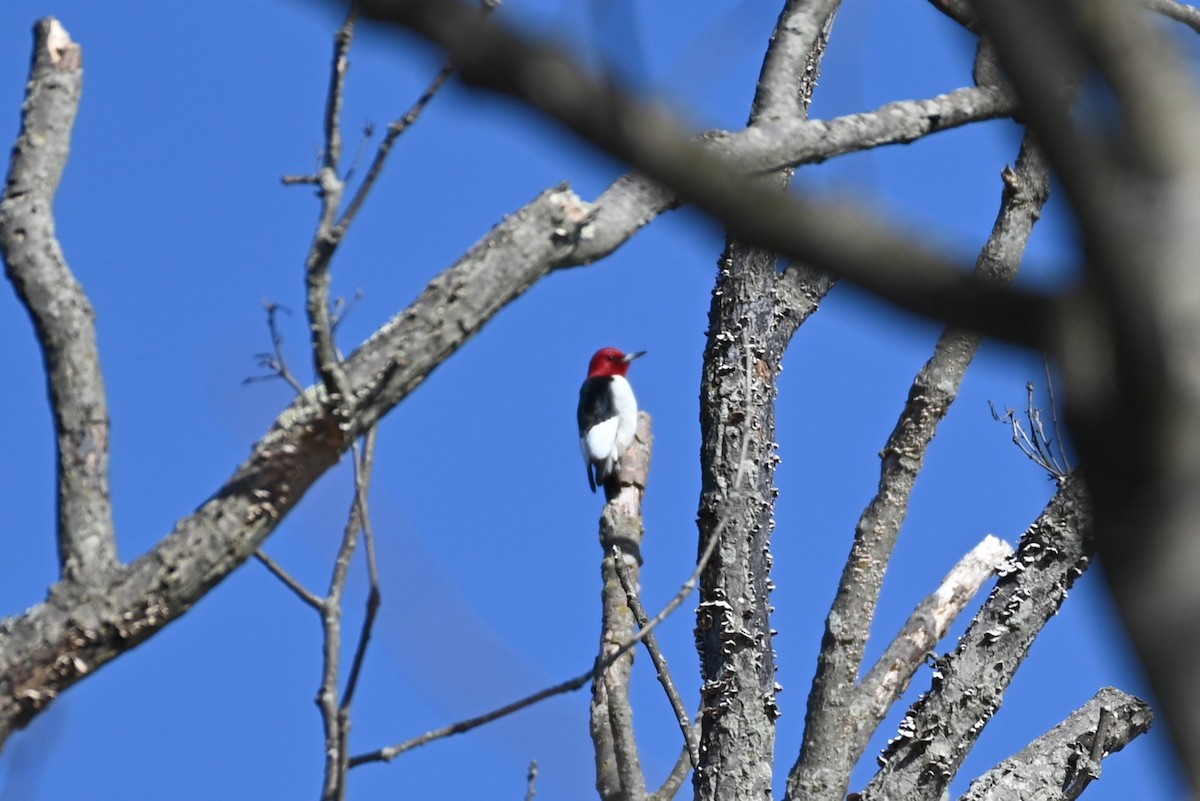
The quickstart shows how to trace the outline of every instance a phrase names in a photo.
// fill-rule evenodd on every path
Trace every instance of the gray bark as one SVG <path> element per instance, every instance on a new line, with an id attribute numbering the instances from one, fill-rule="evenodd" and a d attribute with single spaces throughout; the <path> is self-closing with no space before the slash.
<path id="1" fill-rule="evenodd" d="M 777 376 L 784 349 L 774 335 L 778 320 L 772 292 L 776 271 L 774 254 L 750 251 L 732 242 L 722 259 L 718 287 L 714 290 L 701 387 L 702 491 L 699 515 L 701 546 L 715 536 L 721 540 L 702 578 L 696 634 L 701 657 L 702 687 L 700 762 L 694 778 L 697 799 L 770 798 L 775 721 L 780 714 L 775 699 L 775 671 L 769 617 L 770 535 L 773 527 L 774 471 L 776 464 L 774 406 Z"/>
<path id="2" fill-rule="evenodd" d="M 700 553 L 714 536 L 720 541 L 701 578 L 696 637 L 701 658 L 702 688 L 700 759 L 694 778 L 696 799 L 770 799 L 775 745 L 775 721 L 779 716 L 770 613 L 770 547 L 776 491 L 773 480 L 776 463 L 775 422 L 776 381 L 784 352 L 798 325 L 811 313 L 832 283 L 816 273 L 806 273 L 802 281 L 809 289 L 787 299 L 814 298 L 805 311 L 779 300 L 778 284 L 785 279 L 794 292 L 800 266 L 786 279 L 779 278 L 776 253 L 730 239 L 722 256 L 712 297 L 701 387 L 702 489 L 699 513 Z M 748 130 L 767 120 L 798 121 L 805 117 L 838 2 L 786 3 L 767 54 L 756 93 Z M 786 169 L 775 183 L 786 189 L 791 173 Z"/>
<path id="3" fill-rule="evenodd" d="M 880 759 L 881 769 L 862 794 L 864 801 L 891 799 L 939 799 L 989 719 L 999 707 L 1013 677 L 1045 623 L 1057 612 L 1072 585 L 1089 566 L 1094 547 L 1091 506 L 1081 481 L 1076 476 L 1066 482 L 1020 542 L 1016 554 L 1001 568 L 999 582 L 952 653 L 936 662 L 931 689 L 913 705 Z"/>
<path id="4" fill-rule="evenodd" d="M 620 490 L 605 506 L 600 519 L 602 602 L 600 657 L 608 657 L 637 633 L 638 624 L 617 571 L 616 559 L 621 559 L 631 582 L 636 586 L 640 572 L 640 552 L 644 534 L 641 507 L 649 470 L 652 447 L 651 420 L 645 411 L 639 413 L 638 430 L 634 441 L 622 456 L 617 480 Z M 629 693 L 634 651 L 629 649 L 593 680 L 590 722 L 597 772 L 596 787 L 603 801 L 642 801 L 647 793 L 633 727 L 633 714 Z"/>
<path id="5" fill-rule="evenodd" d="M 58 545 L 62 580 L 83 583 L 103 583 L 118 562 L 109 491 L 109 415 L 95 332 L 95 313 L 83 289 L 70 270 L 56 236 L 52 208 L 69 152 L 71 135 L 82 89 L 82 50 L 55 19 L 47 18 L 35 27 L 34 54 L 20 135 L 11 153 L 6 187 L 0 205 L 0 246 L 8 276 L 31 317 L 42 346 L 57 437 L 58 465 Z"/>
<path id="6" fill-rule="evenodd" d="M 968 791 L 958 801 L 1061 801 L 1077 797 L 1090 781 L 1100 776 L 1100 758 L 1118 752 L 1133 739 L 1148 730 L 1153 719 L 1152 711 L 1144 701 L 1110 687 L 1101 689 L 1094 698 L 1059 724 L 1018 753 L 972 782 Z"/>
<path id="7" fill-rule="evenodd" d="M 973 332 L 950 328 L 940 336 L 933 355 L 915 378 L 904 408 L 883 450 L 878 491 L 861 516 L 835 600 L 830 611 L 808 707 L 803 747 L 788 779 L 788 798 L 838 800 L 846 794 L 851 768 L 857 763 L 887 708 L 868 715 L 857 683 L 884 576 L 908 510 L 909 500 L 937 427 L 956 398 L 963 379 L 981 341 Z M 1049 171 L 1039 149 L 1027 136 L 1014 169 L 1006 168 L 1000 209 L 991 234 L 977 261 L 976 272 L 982 279 L 1006 284 L 1015 277 L 1029 237 L 1049 194 Z"/>

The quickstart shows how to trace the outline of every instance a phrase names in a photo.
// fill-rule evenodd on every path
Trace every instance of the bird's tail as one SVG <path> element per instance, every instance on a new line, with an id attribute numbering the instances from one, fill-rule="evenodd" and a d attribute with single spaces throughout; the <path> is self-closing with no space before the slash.
<path id="1" fill-rule="evenodd" d="M 612 457 L 589 463 L 589 483 L 594 493 L 597 487 L 604 487 L 607 498 L 611 500 L 618 492 L 617 478 L 619 471 L 619 463 L 617 459 Z"/>

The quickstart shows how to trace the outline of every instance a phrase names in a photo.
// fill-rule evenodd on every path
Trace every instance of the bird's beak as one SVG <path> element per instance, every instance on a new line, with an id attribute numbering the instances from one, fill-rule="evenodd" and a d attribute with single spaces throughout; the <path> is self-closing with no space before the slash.
<path id="1" fill-rule="evenodd" d="M 628 363 L 646 354 L 646 351 L 640 351 L 624 356 L 624 362 Z"/>

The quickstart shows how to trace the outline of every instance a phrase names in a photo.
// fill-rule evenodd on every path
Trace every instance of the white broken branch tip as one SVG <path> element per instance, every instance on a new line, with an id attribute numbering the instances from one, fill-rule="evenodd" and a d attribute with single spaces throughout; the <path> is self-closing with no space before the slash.
<path id="1" fill-rule="evenodd" d="M 990 533 L 973 550 L 971 554 L 982 562 L 996 565 L 1013 554 L 1014 550 L 1012 545 Z"/>
<path id="2" fill-rule="evenodd" d="M 993 535 L 989 534 L 959 561 L 946 577 L 936 594 L 940 598 L 947 599 L 960 594 L 965 587 L 972 596 L 987 578 L 998 571 L 1005 561 L 1013 555 L 1014 549 L 1010 544 Z"/>
<path id="3" fill-rule="evenodd" d="M 72 41 L 70 35 L 59 21 L 53 17 L 48 17 L 47 21 L 46 48 L 48 52 L 51 64 L 62 69 L 75 69 L 79 67 L 81 59 L 79 46 Z"/>

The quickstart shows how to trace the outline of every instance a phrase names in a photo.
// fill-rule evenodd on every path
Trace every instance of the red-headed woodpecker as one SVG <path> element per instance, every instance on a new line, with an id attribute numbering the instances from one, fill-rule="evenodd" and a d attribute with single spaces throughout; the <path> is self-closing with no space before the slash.
<path id="1" fill-rule="evenodd" d="M 593 355 L 589 364 L 587 377 L 581 386 L 577 416 L 581 446 L 591 490 L 595 492 L 597 486 L 604 486 L 617 472 L 620 457 L 633 440 L 637 425 L 637 403 L 630 384 L 625 377 L 633 360 L 643 355 L 644 351 L 627 355 L 617 348 L 607 347 L 599 350 Z"/>

